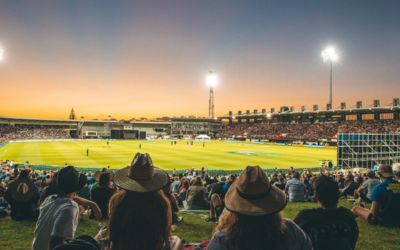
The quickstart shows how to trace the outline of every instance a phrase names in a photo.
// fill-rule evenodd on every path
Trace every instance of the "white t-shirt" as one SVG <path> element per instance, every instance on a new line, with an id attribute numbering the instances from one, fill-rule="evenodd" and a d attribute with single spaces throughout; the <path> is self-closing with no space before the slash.
<path id="1" fill-rule="evenodd" d="M 62 197 L 57 197 L 57 195 L 51 195 L 44 200 L 40 208 L 40 213 L 34 232 L 34 238 L 32 244 L 32 250 L 44 250 L 48 249 L 49 244 L 51 236 L 55 236 L 64 238 L 68 239 L 72 239 L 73 237 L 79 222 L 79 208 L 78 204 L 74 201 L 68 198 Z"/>

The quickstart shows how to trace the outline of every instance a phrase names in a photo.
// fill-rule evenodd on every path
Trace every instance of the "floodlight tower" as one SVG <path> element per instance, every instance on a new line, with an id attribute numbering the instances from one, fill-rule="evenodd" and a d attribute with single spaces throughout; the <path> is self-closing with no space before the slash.
<path id="1" fill-rule="evenodd" d="M 330 64 L 330 87 L 329 100 L 328 105 L 329 103 L 332 108 L 332 83 L 333 67 L 333 63 L 337 61 L 338 59 L 338 55 L 334 47 L 328 47 L 322 51 L 321 55 L 323 59 L 324 62 L 329 62 Z"/>
<path id="2" fill-rule="evenodd" d="M 206 77 L 206 85 L 210 88 L 209 97 L 209 118 L 214 118 L 214 89 L 218 83 L 218 78 L 216 72 L 217 71 L 209 71 Z"/>

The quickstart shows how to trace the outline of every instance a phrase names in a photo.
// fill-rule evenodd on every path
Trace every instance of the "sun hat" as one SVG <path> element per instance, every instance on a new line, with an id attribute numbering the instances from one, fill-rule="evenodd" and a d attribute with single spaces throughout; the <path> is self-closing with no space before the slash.
<path id="1" fill-rule="evenodd" d="M 132 161 L 131 165 L 116 172 L 114 178 L 114 182 L 117 186 L 121 188 L 129 191 L 140 192 L 150 192 L 154 191 L 159 190 L 167 184 L 169 178 L 167 173 L 160 169 L 154 166 L 151 158 L 149 154 L 145 154 L 137 153 Z"/>
<path id="2" fill-rule="evenodd" d="M 277 213 L 285 207 L 287 203 L 286 195 L 278 188 L 270 184 L 268 177 L 262 169 L 258 166 L 248 166 L 239 176 L 229 189 L 225 197 L 225 205 L 228 210 L 239 214 L 255 216 Z"/>
<path id="3" fill-rule="evenodd" d="M 63 168 L 58 172 L 56 179 L 56 184 L 58 192 L 65 194 L 76 192 L 82 189 L 87 182 L 87 178 L 85 174 L 81 174 L 72 166 L 68 166 Z"/>
<path id="4" fill-rule="evenodd" d="M 388 178 L 393 177 L 393 171 L 392 167 L 388 165 L 382 165 L 384 164 L 380 165 L 379 164 L 378 173 L 379 175 L 383 177 Z"/>
<path id="5" fill-rule="evenodd" d="M 27 170 L 23 170 L 20 175 L 19 178 L 14 181 L 10 183 L 9 187 L 11 196 L 15 201 L 20 202 L 26 202 L 30 200 L 31 200 L 35 193 L 35 186 L 33 181 L 29 178 L 28 179 L 29 172 L 28 174 Z"/>

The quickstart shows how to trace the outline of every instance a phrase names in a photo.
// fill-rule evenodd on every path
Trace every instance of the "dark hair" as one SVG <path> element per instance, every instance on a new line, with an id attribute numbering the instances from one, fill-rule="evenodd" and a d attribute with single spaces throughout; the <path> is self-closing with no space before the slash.
<path id="1" fill-rule="evenodd" d="M 315 193 L 316 198 L 324 207 L 329 208 L 336 208 L 337 206 L 340 194 L 338 184 L 330 177 L 324 175 L 320 175 L 322 176 L 317 177 L 314 183 L 314 186 L 316 194 Z"/>
<path id="2" fill-rule="evenodd" d="M 367 173 L 367 177 L 370 178 L 375 178 L 375 176 L 376 176 L 374 171 L 368 171 Z"/>
<path id="3" fill-rule="evenodd" d="M 109 185 L 111 178 L 111 174 L 108 172 L 103 172 L 100 174 L 99 181 L 99 186 L 103 187 L 107 187 Z"/>
<path id="4" fill-rule="evenodd" d="M 202 179 L 199 177 L 195 177 L 197 178 L 193 179 L 192 184 L 194 186 L 202 186 L 203 184 L 202 183 Z"/>
<path id="5" fill-rule="evenodd" d="M 113 250 L 140 250 L 144 249 L 153 250 L 161 250 L 163 246 L 169 242 L 171 219 L 171 209 L 169 201 L 161 191 L 142 193 L 122 190 L 113 195 L 110 201 L 110 210 L 111 214 L 109 224 L 110 236 L 110 240 Z"/>
<path id="6" fill-rule="evenodd" d="M 19 173 L 19 177 L 17 178 L 22 179 L 28 179 L 29 177 L 29 170 L 25 169 L 23 170 Z"/>
<path id="7" fill-rule="evenodd" d="M 225 211 L 222 215 L 219 223 L 214 232 L 214 235 L 222 231 L 227 233 L 226 241 L 224 242 L 227 249 L 233 250 L 250 249 L 285 249 L 285 243 L 284 236 L 282 232 L 282 218 L 279 213 L 256 216 L 252 216 L 239 214 L 228 211 Z"/>

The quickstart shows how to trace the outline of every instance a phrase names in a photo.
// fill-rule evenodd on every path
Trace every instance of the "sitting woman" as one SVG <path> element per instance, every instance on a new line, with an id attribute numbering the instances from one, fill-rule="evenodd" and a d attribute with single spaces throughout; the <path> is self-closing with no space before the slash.
<path id="1" fill-rule="evenodd" d="M 185 208 L 189 210 L 202 210 L 209 209 L 209 203 L 207 199 L 208 193 L 207 194 L 207 190 L 203 185 L 202 180 L 200 177 L 196 177 L 193 181 L 192 179 L 192 184 L 187 191 Z"/>
<path id="2" fill-rule="evenodd" d="M 208 250 L 233 250 L 250 249 L 254 250 L 273 249 L 303 250 L 312 249 L 310 238 L 294 222 L 282 218 L 279 212 L 284 209 L 287 203 L 286 196 L 280 189 L 275 186 L 271 185 L 264 171 L 258 166 L 248 166 L 240 175 L 228 191 L 225 197 L 225 205 L 227 210 L 223 213 L 216 228 L 212 238 L 208 246 Z"/>
<path id="3" fill-rule="evenodd" d="M 178 189 L 178 193 L 174 194 L 176 196 L 176 200 L 177 200 L 179 205 L 181 206 L 183 205 L 183 201 L 187 200 L 186 199 L 187 190 L 189 189 L 190 183 L 189 185 L 189 180 L 185 178 L 182 178 Z"/>
<path id="4" fill-rule="evenodd" d="M 161 189 L 168 183 L 168 175 L 163 171 L 153 166 L 150 155 L 137 153 L 130 167 L 122 169 L 115 174 L 114 181 L 117 186 L 122 189 L 113 196 L 110 201 L 109 240 L 107 249 L 118 250 L 142 250 L 181 249 L 181 244 L 179 238 L 170 236 L 171 222 L 171 205 Z"/>

